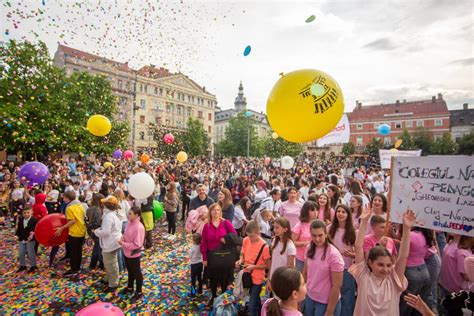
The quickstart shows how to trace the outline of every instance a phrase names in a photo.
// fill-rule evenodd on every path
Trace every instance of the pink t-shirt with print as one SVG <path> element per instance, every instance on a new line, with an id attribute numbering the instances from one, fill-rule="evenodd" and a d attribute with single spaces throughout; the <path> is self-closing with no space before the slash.
<path id="1" fill-rule="evenodd" d="M 293 241 L 311 241 L 310 227 L 310 223 L 306 223 L 298 222 L 292 230 L 292 234 L 293 233 L 297 235 L 297 238 Z M 307 247 L 305 246 L 297 246 L 296 249 L 296 259 L 301 260 L 299 261 L 304 261 L 306 255 L 305 255 Z"/>

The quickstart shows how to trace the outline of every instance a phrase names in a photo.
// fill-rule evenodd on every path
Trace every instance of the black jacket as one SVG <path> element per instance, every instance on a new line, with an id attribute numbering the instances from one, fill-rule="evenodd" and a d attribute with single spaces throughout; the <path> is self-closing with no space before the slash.
<path id="1" fill-rule="evenodd" d="M 16 236 L 18 236 L 20 241 L 26 241 L 28 238 L 31 232 L 34 232 L 37 223 L 37 219 L 32 216 L 31 216 L 26 227 L 23 226 L 23 217 L 19 217 L 18 225 L 16 233 Z"/>

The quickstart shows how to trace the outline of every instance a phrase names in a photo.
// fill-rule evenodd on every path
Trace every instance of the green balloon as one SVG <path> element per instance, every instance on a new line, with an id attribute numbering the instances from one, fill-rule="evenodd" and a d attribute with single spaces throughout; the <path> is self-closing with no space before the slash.
<path id="1" fill-rule="evenodd" d="M 164 213 L 164 207 L 162 203 L 156 200 L 154 200 L 153 203 L 153 212 L 155 221 L 156 221 L 162 217 Z"/>

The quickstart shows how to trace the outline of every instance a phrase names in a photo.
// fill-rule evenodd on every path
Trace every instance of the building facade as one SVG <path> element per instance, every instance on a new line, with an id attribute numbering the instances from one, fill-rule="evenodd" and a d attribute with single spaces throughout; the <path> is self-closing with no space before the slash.
<path id="1" fill-rule="evenodd" d="M 465 103 L 462 110 L 453 110 L 449 111 L 450 113 L 450 120 L 451 134 L 453 141 L 457 141 L 465 135 L 467 134 L 474 133 L 474 109 L 468 109 L 468 103 Z"/>
<path id="2" fill-rule="evenodd" d="M 215 134 L 214 143 L 216 144 L 225 139 L 225 132 L 229 125 L 229 120 L 240 112 L 250 112 L 255 122 L 255 126 L 257 137 L 261 138 L 266 137 L 270 133 L 271 129 L 268 123 L 266 115 L 262 112 L 258 112 L 247 108 L 247 103 L 246 99 L 244 95 L 242 82 L 241 81 L 238 90 L 238 94 L 234 102 L 234 108 L 230 109 L 217 111 L 215 114 Z"/>
<path id="3" fill-rule="evenodd" d="M 357 149 L 364 147 L 375 138 L 379 138 L 387 145 L 393 144 L 404 129 L 412 132 L 421 127 L 431 132 L 435 139 L 441 137 L 446 132 L 450 132 L 450 114 L 448 110 L 447 105 L 441 94 L 437 96 L 433 96 L 431 100 L 412 101 L 408 102 L 405 100 L 401 102 L 398 100 L 392 104 L 386 104 L 363 106 L 361 102 L 356 101 L 356 107 L 348 116 L 351 130 L 350 141 L 354 143 Z M 379 125 L 385 123 L 391 126 L 391 131 L 389 135 L 381 136 L 378 132 Z"/>
<path id="4" fill-rule="evenodd" d="M 128 122 L 131 128 L 131 134 L 129 140 L 129 146 L 134 150 L 143 150 L 156 147 L 156 139 L 153 139 L 153 129 L 184 130 L 187 126 L 187 122 L 189 118 L 200 120 L 210 139 L 214 139 L 214 115 L 217 104 L 216 97 L 184 74 L 178 73 L 170 73 L 167 69 L 153 65 L 145 66 L 137 70 L 130 68 L 127 63 L 122 63 L 107 59 L 62 45 L 59 46 L 54 57 L 54 63 L 58 66 L 64 68 L 68 74 L 78 71 L 85 71 L 93 74 L 104 75 L 110 81 L 113 92 L 117 97 L 118 103 L 118 113 L 116 119 Z M 209 151 L 213 151 L 211 140 Z"/>

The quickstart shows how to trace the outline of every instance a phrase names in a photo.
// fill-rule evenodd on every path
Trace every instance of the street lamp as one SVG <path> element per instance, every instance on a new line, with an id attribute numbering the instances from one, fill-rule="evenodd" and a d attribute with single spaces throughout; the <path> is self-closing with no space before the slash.
<path id="1" fill-rule="evenodd" d="M 245 115 L 247 119 L 247 158 L 249 158 L 250 146 L 250 118 L 252 115 L 253 114 L 249 111 L 247 111 L 246 110 Z"/>

